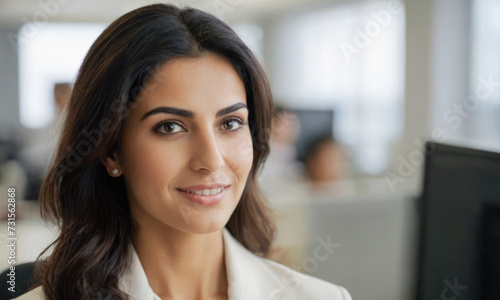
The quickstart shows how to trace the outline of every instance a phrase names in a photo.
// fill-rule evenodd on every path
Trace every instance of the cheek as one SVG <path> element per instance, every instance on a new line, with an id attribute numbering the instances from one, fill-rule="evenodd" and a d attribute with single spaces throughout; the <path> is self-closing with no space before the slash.
<path id="1" fill-rule="evenodd" d="M 238 173 L 248 175 L 252 165 L 253 161 L 253 145 L 250 133 L 249 133 L 245 137 L 238 142 L 234 148 L 231 154 L 233 157 L 233 161 L 238 161 Z"/>
<path id="2" fill-rule="evenodd" d="M 169 177 L 174 176 L 181 167 L 180 165 L 181 161 L 178 147 L 169 147 L 169 144 L 157 139 L 142 140 L 138 136 L 135 140 L 136 142 L 125 145 L 124 158 L 126 163 L 124 166 L 124 173 L 127 174 L 132 184 L 139 184 L 139 182 L 147 182 L 148 186 L 160 184 L 165 189 L 165 182 L 169 182 Z M 178 159 L 171 159 L 176 156 Z"/>

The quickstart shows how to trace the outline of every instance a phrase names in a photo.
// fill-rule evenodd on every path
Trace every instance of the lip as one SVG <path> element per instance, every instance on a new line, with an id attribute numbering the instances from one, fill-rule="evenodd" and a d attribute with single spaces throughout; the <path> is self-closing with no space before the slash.
<path id="1" fill-rule="evenodd" d="M 216 184 L 203 185 L 199 185 L 188 187 L 182 188 L 178 188 L 178 190 L 185 191 L 192 191 L 208 189 L 215 189 L 222 188 L 222 187 L 226 188 L 230 186 L 229 184 L 222 184 L 218 183 Z"/>
<path id="2" fill-rule="evenodd" d="M 178 189 L 177 190 L 183 197 L 190 201 L 203 206 L 206 206 L 218 204 L 221 201 L 230 185 L 218 184 L 212 185 L 199 185 L 186 188 Z M 223 187 L 225 188 L 218 194 L 205 196 L 206 195 L 198 195 L 185 192 L 186 191 L 190 191 L 208 189 L 220 188 Z"/>

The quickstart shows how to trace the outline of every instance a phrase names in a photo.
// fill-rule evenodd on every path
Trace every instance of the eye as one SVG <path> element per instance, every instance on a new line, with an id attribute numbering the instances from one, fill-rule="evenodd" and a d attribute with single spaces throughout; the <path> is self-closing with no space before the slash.
<path id="1" fill-rule="evenodd" d="M 223 128 L 230 131 L 236 131 L 241 129 L 243 125 L 245 125 L 249 122 L 245 123 L 242 123 L 244 122 L 240 119 L 235 117 L 230 119 L 225 120 L 222 124 Z"/>
<path id="2" fill-rule="evenodd" d="M 176 126 L 177 128 L 181 128 L 183 127 L 179 124 L 175 122 L 171 121 L 167 121 L 158 125 L 154 130 L 162 134 L 171 135 L 176 134 L 177 132 L 181 132 L 178 130 L 176 132 Z"/>

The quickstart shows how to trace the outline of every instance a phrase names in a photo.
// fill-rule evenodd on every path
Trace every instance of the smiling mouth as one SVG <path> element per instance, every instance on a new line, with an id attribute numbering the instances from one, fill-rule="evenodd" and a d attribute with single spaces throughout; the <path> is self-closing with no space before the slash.
<path id="1" fill-rule="evenodd" d="M 225 187 L 221 187 L 221 188 L 210 189 L 206 189 L 193 191 L 186 191 L 179 189 L 182 192 L 186 192 L 184 193 L 199 195 L 204 196 L 208 196 L 220 194 L 221 192 L 225 190 Z"/>
<path id="2" fill-rule="evenodd" d="M 227 187 L 223 187 L 211 189 L 206 189 L 190 191 L 185 191 L 181 189 L 177 189 L 185 199 L 203 206 L 209 206 L 214 205 L 220 202 L 223 198 L 227 191 L 229 186 L 225 186 Z"/>

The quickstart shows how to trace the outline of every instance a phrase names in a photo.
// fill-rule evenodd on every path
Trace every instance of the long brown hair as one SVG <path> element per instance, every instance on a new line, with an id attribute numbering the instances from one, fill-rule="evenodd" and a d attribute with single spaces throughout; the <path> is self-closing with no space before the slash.
<path id="1" fill-rule="evenodd" d="M 273 104 L 269 83 L 263 70 L 252 52 L 227 25 L 213 16 L 196 9 L 182 8 L 164 4 L 156 4 L 137 9 L 126 14 L 115 21 L 99 36 L 88 52 L 79 71 L 70 100 L 67 116 L 58 148 L 40 192 L 42 218 L 59 224 L 60 234 L 54 243 L 39 256 L 36 266 L 38 285 L 42 284 L 46 299 L 94 299 L 102 297 L 117 299 L 127 299 L 127 295 L 118 288 L 119 278 L 127 266 L 128 247 L 134 227 L 125 190 L 124 176 L 115 178 L 108 175 L 101 160 L 113 152 L 118 145 L 123 121 L 137 102 L 138 95 L 162 64 L 171 59 L 185 57 L 196 57 L 208 52 L 216 54 L 230 62 L 237 71 L 245 85 L 249 115 L 249 121 L 253 145 L 253 164 L 242 196 L 226 227 L 239 242 L 252 252 L 262 255 L 267 254 L 276 233 L 270 210 L 258 186 L 256 177 L 269 152 L 269 137 Z M 43 264 L 42 256 L 52 246 L 54 251 Z"/>

